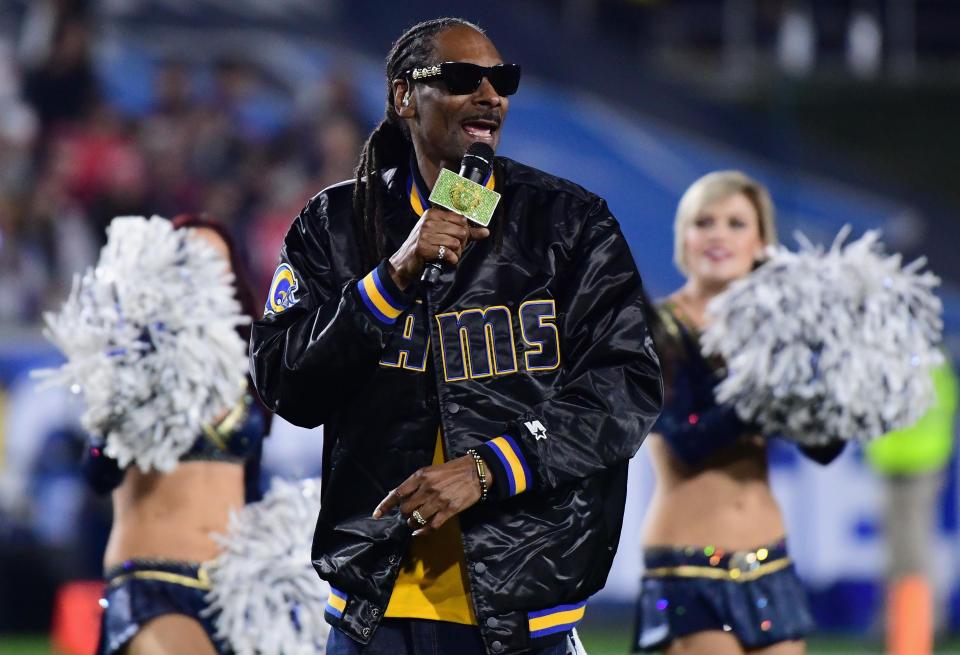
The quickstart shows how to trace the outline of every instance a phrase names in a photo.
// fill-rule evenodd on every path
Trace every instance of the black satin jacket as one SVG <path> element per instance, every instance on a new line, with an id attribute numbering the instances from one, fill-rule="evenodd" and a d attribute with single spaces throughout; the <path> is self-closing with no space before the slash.
<path id="1" fill-rule="evenodd" d="M 375 521 L 370 514 L 387 493 L 432 459 L 439 425 L 447 461 L 477 448 L 496 475 L 492 497 L 460 514 L 470 596 L 488 653 L 517 653 L 556 642 L 583 616 L 586 599 L 603 587 L 619 542 L 629 462 L 658 416 L 663 398 L 659 365 L 645 321 L 641 280 L 625 239 L 603 200 L 571 183 L 504 158 L 496 158 L 494 187 L 503 195 L 496 219 L 504 222 L 501 249 L 490 238 L 469 244 L 457 268 L 445 268 L 436 286 L 403 293 L 391 282 L 384 261 L 373 271 L 363 269 L 351 209 L 352 182 L 333 186 L 312 199 L 294 222 L 285 240 L 264 318 L 253 326 L 251 355 L 254 383 L 266 405 L 294 424 L 310 427 L 325 424 L 322 504 L 313 544 L 314 567 L 334 588 L 326 619 L 361 643 L 369 642 L 386 608 L 412 532 L 397 514 Z M 390 253 L 397 249 L 418 219 L 410 200 L 412 173 L 390 169 L 383 174 L 386 187 L 384 216 Z"/>

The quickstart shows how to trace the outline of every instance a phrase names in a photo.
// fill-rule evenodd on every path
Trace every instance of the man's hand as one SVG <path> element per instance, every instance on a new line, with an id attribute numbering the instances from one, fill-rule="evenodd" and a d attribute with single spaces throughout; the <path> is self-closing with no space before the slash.
<path id="1" fill-rule="evenodd" d="M 440 207 L 432 207 L 423 214 L 402 245 L 389 259 L 391 276 L 399 288 L 403 290 L 419 279 L 427 262 L 437 261 L 441 245 L 445 248 L 443 260 L 456 267 L 469 241 L 485 239 L 489 236 L 489 229 L 470 224 L 465 217 Z"/>
<path id="2" fill-rule="evenodd" d="M 417 471 L 385 497 L 373 512 L 373 518 L 378 519 L 398 506 L 409 527 L 414 530 L 414 536 L 430 533 L 440 528 L 446 521 L 475 504 L 482 497 L 476 464 L 472 456 L 467 455 L 439 465 L 426 467 Z M 415 510 L 419 511 L 420 516 L 427 522 L 423 526 L 412 516 Z M 488 487 L 492 487 L 492 475 L 488 468 L 486 472 Z"/>

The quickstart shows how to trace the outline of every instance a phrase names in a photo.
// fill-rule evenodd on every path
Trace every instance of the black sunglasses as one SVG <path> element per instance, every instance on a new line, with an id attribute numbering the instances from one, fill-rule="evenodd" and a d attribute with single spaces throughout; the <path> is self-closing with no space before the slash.
<path id="1" fill-rule="evenodd" d="M 521 66 L 516 64 L 500 64 L 489 67 L 485 67 L 465 62 L 444 62 L 438 65 L 409 69 L 403 73 L 403 77 L 408 77 L 414 81 L 426 81 L 441 79 L 449 92 L 454 95 L 466 95 L 475 92 L 480 86 L 485 76 L 499 96 L 511 96 L 518 90 L 521 74 Z"/>

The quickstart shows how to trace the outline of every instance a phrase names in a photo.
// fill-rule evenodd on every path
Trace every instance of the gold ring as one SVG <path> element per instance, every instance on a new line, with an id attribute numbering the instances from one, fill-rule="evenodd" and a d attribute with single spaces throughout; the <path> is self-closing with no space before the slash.
<path id="1" fill-rule="evenodd" d="M 422 515 L 418 509 L 413 511 L 412 518 L 421 526 L 427 526 L 427 521 Z"/>

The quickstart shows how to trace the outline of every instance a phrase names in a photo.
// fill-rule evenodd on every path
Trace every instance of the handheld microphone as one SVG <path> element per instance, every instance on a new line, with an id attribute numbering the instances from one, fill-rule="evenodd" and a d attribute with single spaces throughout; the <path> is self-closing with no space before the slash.
<path id="1" fill-rule="evenodd" d="M 474 142 L 468 149 L 462 160 L 459 176 L 472 182 L 479 184 L 483 183 L 491 171 L 494 157 L 494 152 L 492 146 L 481 142 Z M 432 262 L 428 262 L 423 271 L 421 282 L 430 285 L 435 284 L 442 270 L 442 258 Z"/>

